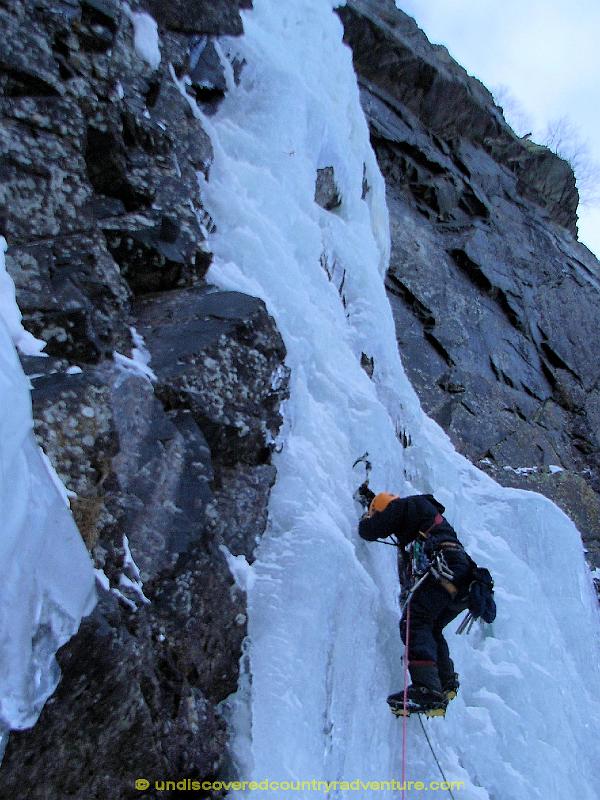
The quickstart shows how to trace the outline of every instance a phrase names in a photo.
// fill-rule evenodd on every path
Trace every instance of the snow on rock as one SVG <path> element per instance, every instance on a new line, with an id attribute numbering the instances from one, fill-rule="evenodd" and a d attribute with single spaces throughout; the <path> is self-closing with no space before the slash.
<path id="1" fill-rule="evenodd" d="M 113 355 L 115 362 L 120 369 L 125 372 L 144 377 L 151 381 L 157 381 L 155 373 L 149 366 L 151 358 L 150 354 L 145 345 L 143 338 L 133 326 L 130 329 L 135 346 L 132 350 L 132 354 L 131 358 L 115 351 Z"/>
<path id="2" fill-rule="evenodd" d="M 131 553 L 128 537 L 123 533 L 123 547 L 125 554 L 123 565 L 123 572 L 120 576 L 120 585 L 124 588 L 130 590 L 138 599 L 142 604 L 150 604 L 151 601 L 145 595 L 143 589 L 143 584 L 140 571 Z"/>
<path id="3" fill-rule="evenodd" d="M 134 47 L 137 55 L 149 64 L 153 69 L 157 69 L 161 62 L 161 56 L 159 44 L 158 27 L 156 21 L 147 12 L 132 12 L 127 8 L 129 18 L 131 19 L 134 29 Z"/>
<path id="4" fill-rule="evenodd" d="M 226 705 L 236 734 L 232 744 L 240 775 L 250 780 L 388 780 L 400 777 L 401 725 L 390 714 L 384 698 L 402 685 L 395 560 L 391 549 L 359 540 L 356 529 L 360 511 L 352 496 L 365 474 L 364 464 L 352 465 L 366 451 L 372 466 L 371 487 L 403 494 L 434 491 L 474 558 L 491 569 L 497 582 L 498 617 L 493 626 L 477 627 L 469 636 L 449 637 L 463 685 L 444 722 L 428 728 L 449 780 L 464 780 L 460 798 L 517 800 L 569 796 L 590 800 L 595 797 L 600 686 L 597 653 L 599 627 L 596 602 L 578 531 L 562 512 L 542 496 L 501 487 L 455 452 L 442 430 L 424 415 L 403 370 L 397 348 L 394 325 L 383 282 L 390 246 L 384 183 L 370 145 L 349 50 L 342 43 L 342 26 L 333 11 L 335 0 L 254 0 L 254 9 L 244 14 L 245 37 L 227 44 L 246 63 L 239 86 L 229 92 L 215 116 L 204 121 L 216 152 L 209 183 L 202 182 L 203 202 L 217 225 L 210 242 L 215 258 L 208 279 L 224 288 L 240 290 L 263 298 L 285 340 L 292 377 L 280 452 L 274 457 L 278 478 L 271 495 L 268 530 L 258 548 L 248 589 L 248 637 L 240 693 Z M 437 779 L 436 768 L 416 719 L 408 721 L 408 777 L 413 780 Z M 317 170 L 332 166 L 341 204 L 330 212 L 314 203 Z M 360 365 L 363 352 L 375 361 L 372 381 Z M 242 792 L 244 798 L 259 798 L 262 792 Z M 394 792 L 378 791 L 377 797 L 391 798 Z M 371 189 L 363 198 L 363 176 Z"/>
<path id="5" fill-rule="evenodd" d="M 125 575 L 121 574 L 119 581 L 119 585 L 125 589 L 128 590 L 134 594 L 142 604 L 150 604 L 151 601 L 147 598 L 143 592 L 143 588 L 141 583 L 131 579 Z M 138 607 L 134 605 L 135 611 Z"/>
<path id="6" fill-rule="evenodd" d="M 0 414 L 0 504 L 3 534 L 0 539 L 0 563 L 3 571 L 0 586 L 0 753 L 3 749 L 8 729 L 23 729 L 34 724 L 45 702 L 55 689 L 60 675 L 54 654 L 76 631 L 82 617 L 90 612 L 95 604 L 94 576 L 91 561 L 68 508 L 68 496 L 34 439 L 28 383 L 20 364 L 10 336 L 21 342 L 17 321 L 20 316 L 13 299 L 7 326 L 5 313 L 0 320 L 0 379 L 2 403 Z M 7 293 L 3 291 L 3 313 L 6 309 Z"/>
<path id="7" fill-rule="evenodd" d="M 237 587 L 246 592 L 250 591 L 254 585 L 255 577 L 252 567 L 248 562 L 246 558 L 243 554 L 237 555 L 233 555 L 225 545 L 220 545 L 220 549 L 225 558 L 231 574 Z"/>
<path id="8" fill-rule="evenodd" d="M 22 327 L 22 317 L 16 301 L 15 287 L 12 279 L 6 270 L 5 259 L 5 253 L 7 249 L 7 243 L 4 237 L 0 235 L 0 316 L 3 320 L 15 345 L 23 355 L 45 356 L 41 351 L 47 346 L 45 342 L 37 339 Z"/>
<path id="9" fill-rule="evenodd" d="M 63 501 L 67 508 L 70 508 L 70 499 L 77 497 L 77 494 L 71 490 L 67 489 L 61 480 L 45 452 L 40 447 L 40 455 L 41 457 L 47 472 L 63 500 Z"/>
<path id="10" fill-rule="evenodd" d="M 95 578 L 99 585 L 106 591 L 110 591 L 110 582 L 103 569 L 96 568 L 94 571 Z"/>
<path id="11" fill-rule="evenodd" d="M 147 605 L 151 603 L 150 599 L 144 594 L 140 571 L 131 553 L 128 537 L 123 533 L 122 546 L 124 551 L 123 570 L 119 577 L 119 586 L 126 591 L 127 595 L 115 586 L 111 587 L 109 578 L 102 569 L 94 569 L 95 579 L 100 587 L 105 591 L 113 594 L 133 612 L 137 612 L 138 606 L 135 601 L 129 595 L 133 595 L 142 604 Z"/>

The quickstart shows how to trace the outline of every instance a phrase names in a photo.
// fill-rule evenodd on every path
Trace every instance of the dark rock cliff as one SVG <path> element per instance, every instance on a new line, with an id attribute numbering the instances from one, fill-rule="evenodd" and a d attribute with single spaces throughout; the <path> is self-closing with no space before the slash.
<path id="1" fill-rule="evenodd" d="M 147 9 L 160 23 L 161 64 L 156 69 L 135 53 L 131 16 L 117 0 L 0 0 L 3 45 L 0 55 L 0 231 L 9 242 L 7 261 L 27 328 L 46 341 L 49 358 L 23 358 L 31 382 L 36 436 L 67 486 L 78 495 L 71 501 L 74 515 L 99 573 L 99 603 L 73 640 L 58 653 L 63 678 L 33 729 L 12 734 L 0 772 L 0 795 L 13 798 L 148 798 L 134 787 L 135 777 L 180 779 L 218 776 L 226 767 L 226 727 L 217 707 L 237 686 L 241 645 L 246 633 L 245 594 L 233 582 L 223 548 L 250 561 L 266 522 L 267 502 L 276 472 L 270 461 L 280 422 L 279 407 L 288 390 L 284 345 L 262 301 L 238 293 L 217 291 L 203 280 L 211 259 L 204 238 L 212 223 L 201 204 L 196 173 L 210 176 L 211 143 L 194 113 L 194 100 L 209 114 L 228 88 L 213 37 L 242 34 L 241 1 L 132 3 L 132 12 Z M 188 96 L 183 96 L 177 83 L 187 75 Z"/>
<path id="2" fill-rule="evenodd" d="M 431 45 L 412 19 L 396 8 L 392 0 L 350 0 L 339 12 L 352 51 L 373 143 L 386 183 L 391 222 L 392 252 L 387 284 L 404 365 L 426 411 L 447 431 L 457 448 L 501 483 L 539 491 L 556 501 L 580 527 L 592 566 L 600 566 L 600 367 L 594 339 L 600 320 L 600 264 L 575 238 L 577 194 L 570 166 L 543 147 L 517 137 L 505 123 L 488 90 L 453 61 L 444 47 Z M 550 464 L 565 468 L 561 473 L 549 469 Z"/>

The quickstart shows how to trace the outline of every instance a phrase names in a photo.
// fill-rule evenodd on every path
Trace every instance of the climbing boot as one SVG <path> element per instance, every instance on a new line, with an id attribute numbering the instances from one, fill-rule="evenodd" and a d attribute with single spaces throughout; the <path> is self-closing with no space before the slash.
<path id="1" fill-rule="evenodd" d="M 452 676 L 448 676 L 447 678 L 442 678 L 442 691 L 447 701 L 450 701 L 456 697 L 460 684 L 458 675 L 455 671 Z"/>
<path id="2" fill-rule="evenodd" d="M 429 717 L 440 716 L 444 716 L 447 704 L 445 697 L 442 693 L 432 691 L 424 687 L 412 685 L 407 688 L 406 705 L 404 701 L 404 692 L 401 691 L 391 695 L 387 698 L 388 705 L 396 716 L 408 716 L 414 713 L 424 714 Z"/>
<path id="3" fill-rule="evenodd" d="M 447 705 L 447 701 L 442 689 L 436 663 L 432 661 L 412 661 L 409 665 L 412 684 L 408 687 L 406 709 L 407 713 L 425 713 L 429 716 L 443 716 Z M 399 692 L 388 697 L 388 703 L 397 716 L 404 715 L 404 692 Z"/>
<path id="4" fill-rule="evenodd" d="M 442 687 L 436 662 L 432 661 L 411 661 L 409 664 L 409 670 L 412 682 L 412 687 L 419 688 L 423 688 L 435 694 L 442 694 Z"/>

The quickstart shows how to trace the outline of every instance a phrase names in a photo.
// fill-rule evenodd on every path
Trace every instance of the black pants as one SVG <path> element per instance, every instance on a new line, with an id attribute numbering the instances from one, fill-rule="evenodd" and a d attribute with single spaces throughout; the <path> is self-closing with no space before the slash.
<path id="1" fill-rule="evenodd" d="M 450 657 L 448 645 L 443 634 L 443 629 L 463 611 L 468 607 L 467 602 L 462 591 L 454 598 L 433 577 L 428 577 L 415 593 L 410 603 L 410 623 L 408 657 L 409 663 L 414 662 L 436 662 L 442 684 L 454 677 L 454 665 Z M 406 632 L 407 610 L 405 608 L 400 624 L 401 641 L 406 645 Z"/>

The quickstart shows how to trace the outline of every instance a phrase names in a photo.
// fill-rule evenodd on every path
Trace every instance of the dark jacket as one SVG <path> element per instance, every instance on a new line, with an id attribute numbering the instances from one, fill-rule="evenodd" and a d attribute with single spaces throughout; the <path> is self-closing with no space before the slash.
<path id="1" fill-rule="evenodd" d="M 359 535 L 370 542 L 391 536 L 395 539 L 402 550 L 418 537 L 422 540 L 424 552 L 430 559 L 443 542 L 452 542 L 460 547 L 444 549 L 444 556 L 455 576 L 457 583 L 463 583 L 468 580 L 473 563 L 464 550 L 452 526 L 444 519 L 435 524 L 445 509 L 432 495 L 415 495 L 391 501 L 383 511 L 374 513 L 371 517 L 363 517 L 359 524 Z M 419 537 L 420 532 L 427 533 L 426 537 Z"/>

